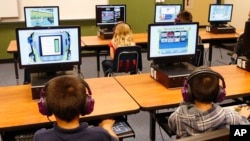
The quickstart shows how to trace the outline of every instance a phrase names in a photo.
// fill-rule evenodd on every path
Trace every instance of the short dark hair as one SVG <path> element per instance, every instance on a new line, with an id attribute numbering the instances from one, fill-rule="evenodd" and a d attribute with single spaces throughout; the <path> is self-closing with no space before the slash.
<path id="1" fill-rule="evenodd" d="M 86 94 L 86 89 L 82 82 L 80 78 L 68 75 L 62 75 L 64 76 L 60 76 L 56 77 L 49 81 L 45 89 L 47 106 L 54 115 L 60 119 L 68 122 L 72 121 L 75 117 L 78 117 L 83 109 L 85 104 Z"/>
<path id="2" fill-rule="evenodd" d="M 189 11 L 185 10 L 181 11 L 177 16 L 177 17 L 179 20 L 179 22 L 192 22 L 193 21 L 193 17 L 191 13 Z"/>
<path id="3" fill-rule="evenodd" d="M 189 82 L 190 88 L 192 92 L 193 99 L 200 102 L 209 103 L 214 102 L 217 97 L 219 93 L 219 78 L 215 74 L 205 73 L 200 73 L 192 78 Z"/>

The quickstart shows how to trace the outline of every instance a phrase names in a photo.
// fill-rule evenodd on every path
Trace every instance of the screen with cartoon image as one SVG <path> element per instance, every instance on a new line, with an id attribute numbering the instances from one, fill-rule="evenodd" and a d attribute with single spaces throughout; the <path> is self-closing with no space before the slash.
<path id="1" fill-rule="evenodd" d="M 163 4 L 159 5 L 155 5 L 155 16 L 154 14 L 155 19 L 154 21 L 155 23 L 168 22 L 175 22 L 176 19 L 178 14 L 180 13 L 182 6 L 179 4 Z"/>
<path id="2" fill-rule="evenodd" d="M 149 40 L 148 53 L 148 58 L 149 60 L 160 59 L 170 59 L 171 61 L 171 57 L 177 57 L 194 56 L 196 51 L 197 40 L 198 36 L 198 23 L 170 23 L 166 24 L 150 24 L 149 27 L 148 42 Z"/>
<path id="3" fill-rule="evenodd" d="M 20 58 L 20 67 L 29 68 L 43 66 L 53 65 L 74 64 L 81 64 L 80 49 L 80 26 L 61 26 L 59 27 L 51 27 L 29 28 L 17 28 L 16 30 L 17 42 L 18 50 Z"/>
<path id="4" fill-rule="evenodd" d="M 223 23 L 231 22 L 232 17 L 233 5 L 231 4 L 210 4 L 209 10 L 208 21 L 209 22 L 213 22 L 211 23 L 216 22 L 214 23 L 219 22 L 225 22 Z"/>
<path id="5" fill-rule="evenodd" d="M 60 19 L 59 16 L 59 7 L 57 6 L 44 6 L 42 7 L 24 7 L 24 12 L 26 27 L 44 26 L 58 26 L 59 24 Z"/>

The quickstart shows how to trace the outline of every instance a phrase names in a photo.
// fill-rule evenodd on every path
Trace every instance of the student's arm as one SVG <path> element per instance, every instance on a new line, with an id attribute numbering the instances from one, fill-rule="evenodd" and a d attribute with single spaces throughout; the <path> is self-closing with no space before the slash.
<path id="1" fill-rule="evenodd" d="M 104 120 L 98 125 L 108 131 L 108 133 L 117 139 L 117 141 L 119 140 L 117 135 L 116 135 L 112 129 L 113 126 L 115 122 L 115 120 L 111 119 L 108 119 Z"/>

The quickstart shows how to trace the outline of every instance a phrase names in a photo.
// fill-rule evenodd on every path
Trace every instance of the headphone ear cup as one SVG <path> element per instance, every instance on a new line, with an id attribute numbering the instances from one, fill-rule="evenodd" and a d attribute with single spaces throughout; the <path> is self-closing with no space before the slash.
<path id="1" fill-rule="evenodd" d="M 84 86 L 87 90 L 87 94 L 84 95 L 86 95 L 85 104 L 83 106 L 81 113 L 81 115 L 84 115 L 92 113 L 94 109 L 95 100 L 92 98 L 92 93 L 90 88 L 88 84 L 84 79 L 80 78 L 79 78 Z"/>
<path id="2" fill-rule="evenodd" d="M 94 109 L 94 106 L 95 102 L 91 95 L 87 95 L 86 98 L 85 104 L 82 112 L 81 115 L 84 115 L 92 113 Z"/>
<path id="3" fill-rule="evenodd" d="M 191 92 L 190 87 L 186 79 L 184 82 L 184 84 L 181 90 L 183 99 L 185 102 L 192 102 L 192 96 L 190 92 Z"/>
<path id="4" fill-rule="evenodd" d="M 224 88 L 220 86 L 217 98 L 216 98 L 215 102 L 221 102 L 225 99 L 226 95 L 226 91 L 225 88 Z"/>
<path id="5" fill-rule="evenodd" d="M 42 89 L 40 93 L 40 98 L 38 102 L 38 104 L 39 112 L 43 115 L 47 116 L 51 116 L 52 114 L 48 108 L 46 101 L 46 99 L 45 94 L 46 96 L 44 89 Z"/>

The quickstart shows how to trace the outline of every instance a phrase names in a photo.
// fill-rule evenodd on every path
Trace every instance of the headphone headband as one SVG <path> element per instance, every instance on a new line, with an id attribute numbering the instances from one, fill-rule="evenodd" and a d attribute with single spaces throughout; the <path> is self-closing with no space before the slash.
<path id="1" fill-rule="evenodd" d="M 94 109 L 94 104 L 95 102 L 93 98 L 92 97 L 92 93 L 90 88 L 87 82 L 83 79 L 78 77 L 81 82 L 83 85 L 87 90 L 86 96 L 85 97 L 85 101 L 83 101 L 83 105 L 81 109 L 81 115 L 90 114 Z M 49 80 L 41 91 L 40 94 L 40 98 L 38 102 L 38 105 L 39 111 L 42 115 L 51 116 L 53 114 L 49 108 L 48 108 L 46 100 L 46 88 L 47 88 L 49 84 L 53 79 Z"/>

